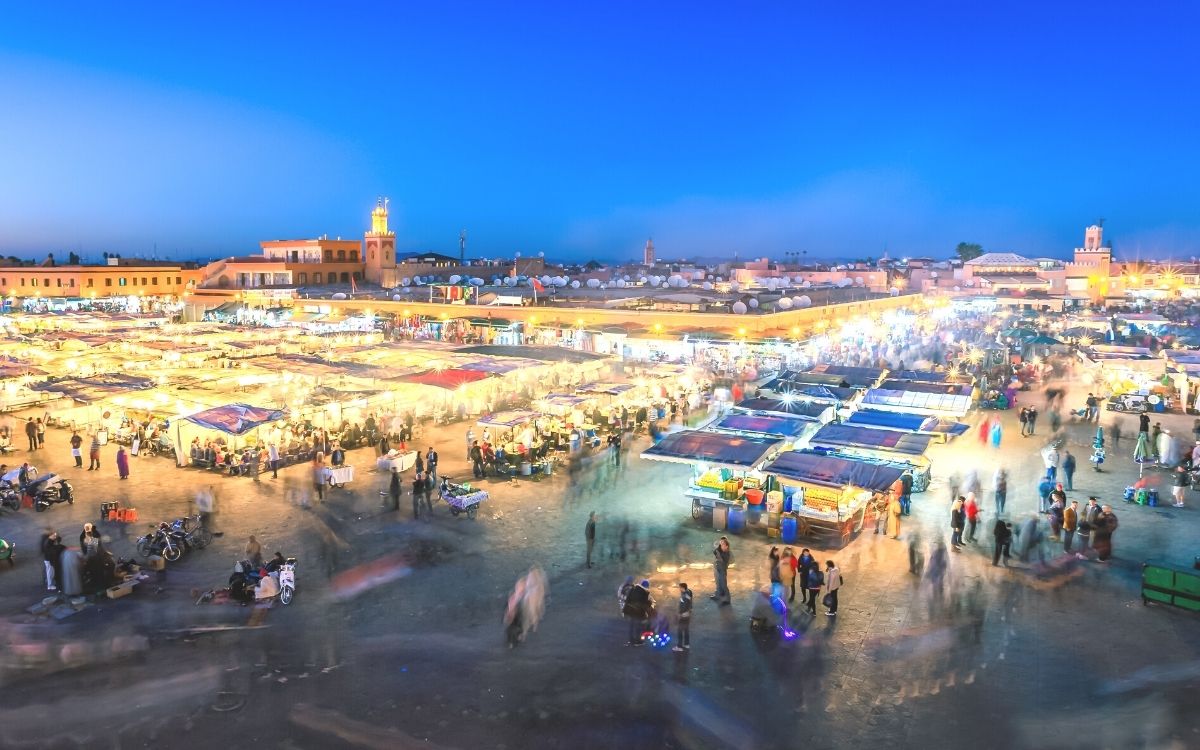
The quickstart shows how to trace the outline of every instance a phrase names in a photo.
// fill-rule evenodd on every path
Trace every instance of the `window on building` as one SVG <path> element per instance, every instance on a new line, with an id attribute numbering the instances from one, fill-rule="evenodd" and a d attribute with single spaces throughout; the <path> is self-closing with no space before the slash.
<path id="1" fill-rule="evenodd" d="M 87 282 L 87 287 L 90 287 L 89 288 L 94 286 L 94 279 L 88 277 Z"/>
<path id="2" fill-rule="evenodd" d="M 107 287 L 111 287 L 112 285 L 112 278 L 105 278 L 105 286 Z"/>
<path id="3" fill-rule="evenodd" d="M 6 278 L 4 278 L 0 277 L 0 287 L 4 287 L 7 286 Z"/>
<path id="4" fill-rule="evenodd" d="M 126 286 L 126 278 L 121 276 L 118 280 L 118 286 L 122 287 Z"/>
<path id="5" fill-rule="evenodd" d="M 72 278 L 68 280 L 68 287 L 73 288 L 75 286 L 73 277 Z"/>
<path id="6" fill-rule="evenodd" d="M 292 250 L 290 253 L 290 258 L 292 263 L 299 262 L 299 252 L 296 250 Z"/>
<path id="7" fill-rule="evenodd" d="M 56 279 L 56 286 L 61 288 L 62 286 L 62 278 L 60 277 Z"/>
<path id="8" fill-rule="evenodd" d="M 308 281 L 308 276 L 306 272 L 299 272 L 297 278 L 297 283 L 302 286 L 307 285 Z"/>
<path id="9" fill-rule="evenodd" d="M 141 277 L 141 285 L 146 287 L 147 283 L 147 277 Z"/>
<path id="10" fill-rule="evenodd" d="M 26 281 L 24 277 L 21 277 L 20 281 L 20 285 L 23 286 L 25 286 L 25 281 Z"/>
<path id="11" fill-rule="evenodd" d="M 158 284 L 158 277 L 152 277 L 151 281 L 153 286 L 157 286 Z"/>
<path id="12" fill-rule="evenodd" d="M 31 281 L 31 286 L 35 286 L 34 287 L 38 286 L 38 279 L 36 278 L 32 278 Z"/>
<path id="13" fill-rule="evenodd" d="M 345 250 L 337 250 L 337 257 L 338 261 L 343 262 L 346 260 L 346 254 Z"/>
<path id="14" fill-rule="evenodd" d="M 348 273 L 344 272 L 340 274 L 340 279 L 341 283 L 349 283 L 350 279 Z"/>
<path id="15" fill-rule="evenodd" d="M 182 285 L 182 278 L 178 276 L 175 279 L 176 286 L 177 285 Z"/>
<path id="16" fill-rule="evenodd" d="M 349 253 L 349 260 L 353 262 L 357 262 L 359 254 L 357 250 L 351 250 Z"/>
<path id="17" fill-rule="evenodd" d="M 324 250 L 324 260 L 327 262 L 332 262 L 333 258 L 333 250 Z"/>
<path id="18" fill-rule="evenodd" d="M 320 285 L 322 282 L 322 272 L 313 272 L 313 285 Z"/>

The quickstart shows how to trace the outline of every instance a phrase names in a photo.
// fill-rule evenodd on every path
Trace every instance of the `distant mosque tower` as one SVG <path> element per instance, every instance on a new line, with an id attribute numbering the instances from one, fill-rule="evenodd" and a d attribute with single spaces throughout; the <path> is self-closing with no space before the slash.
<path id="1" fill-rule="evenodd" d="M 650 267 L 654 266 L 656 261 L 654 244 L 652 239 L 648 239 L 644 248 L 644 265 Z"/>
<path id="2" fill-rule="evenodd" d="M 364 278 L 368 282 L 389 288 L 397 285 L 397 275 L 395 251 L 395 233 L 388 230 L 388 199 L 382 197 L 377 200 L 377 204 L 371 213 L 371 228 L 364 236 Z"/>

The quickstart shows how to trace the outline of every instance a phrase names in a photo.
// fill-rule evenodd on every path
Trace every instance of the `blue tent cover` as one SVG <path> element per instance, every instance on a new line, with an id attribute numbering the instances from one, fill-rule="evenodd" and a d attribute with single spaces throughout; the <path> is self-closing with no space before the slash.
<path id="1" fill-rule="evenodd" d="M 842 487 L 850 485 L 877 492 L 887 491 L 899 478 L 905 470 L 891 465 L 856 461 L 845 458 L 800 451 L 785 451 L 763 468 L 764 472 L 775 474 L 782 477 L 828 487 Z"/>
<path id="2" fill-rule="evenodd" d="M 816 420 L 831 407 L 828 402 L 817 402 L 805 399 L 789 398 L 777 398 L 758 397 L 743 400 L 736 405 L 737 409 L 748 412 L 762 412 Z"/>
<path id="3" fill-rule="evenodd" d="M 218 430 L 233 435 L 242 435 L 260 426 L 284 418 L 284 411 L 274 410 L 242 404 L 231 404 L 206 410 L 189 416 L 184 419 L 206 428 Z"/>
<path id="4" fill-rule="evenodd" d="M 970 426 L 959 422 L 920 415 L 869 409 L 862 409 L 851 414 L 843 423 L 850 425 L 891 429 L 911 432 L 942 433 L 952 436 L 957 436 L 966 432 Z"/>
<path id="5" fill-rule="evenodd" d="M 694 462 L 704 462 L 742 468 L 750 468 L 758 464 L 780 445 L 781 441 L 775 438 L 750 436 L 692 430 L 686 430 L 667 435 L 664 439 L 641 453 L 643 458 L 689 463 Z"/>
<path id="6" fill-rule="evenodd" d="M 830 424 L 823 427 L 811 438 L 810 443 L 814 447 L 852 447 L 886 451 L 915 456 L 923 455 L 934 437 L 926 435 L 842 424 Z"/>
<path id="7" fill-rule="evenodd" d="M 723 430 L 742 432 L 748 432 L 772 435 L 785 438 L 794 438 L 803 433 L 807 425 L 813 421 L 802 417 L 798 417 L 764 414 L 731 413 L 719 420 L 713 427 Z"/>

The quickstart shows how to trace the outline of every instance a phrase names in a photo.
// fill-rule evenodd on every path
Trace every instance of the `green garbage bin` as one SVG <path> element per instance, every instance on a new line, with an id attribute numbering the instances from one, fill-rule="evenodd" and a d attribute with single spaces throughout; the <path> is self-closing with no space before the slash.
<path id="1" fill-rule="evenodd" d="M 1175 606 L 1192 611 L 1200 611 L 1200 571 L 1187 569 L 1153 562 L 1145 562 L 1142 568 L 1142 595 L 1143 603 L 1156 602 Z"/>

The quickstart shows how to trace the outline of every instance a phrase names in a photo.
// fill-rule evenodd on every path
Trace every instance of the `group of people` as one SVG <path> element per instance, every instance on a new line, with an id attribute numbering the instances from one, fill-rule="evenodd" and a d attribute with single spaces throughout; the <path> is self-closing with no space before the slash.
<path id="1" fill-rule="evenodd" d="M 59 532 L 53 529 L 45 529 L 40 541 L 40 550 L 44 563 L 46 590 L 69 596 L 78 596 L 90 591 L 102 590 L 111 584 L 116 574 L 116 562 L 105 546 L 98 531 L 92 523 L 85 523 L 78 538 L 79 547 L 69 547 L 65 545 Z"/>

